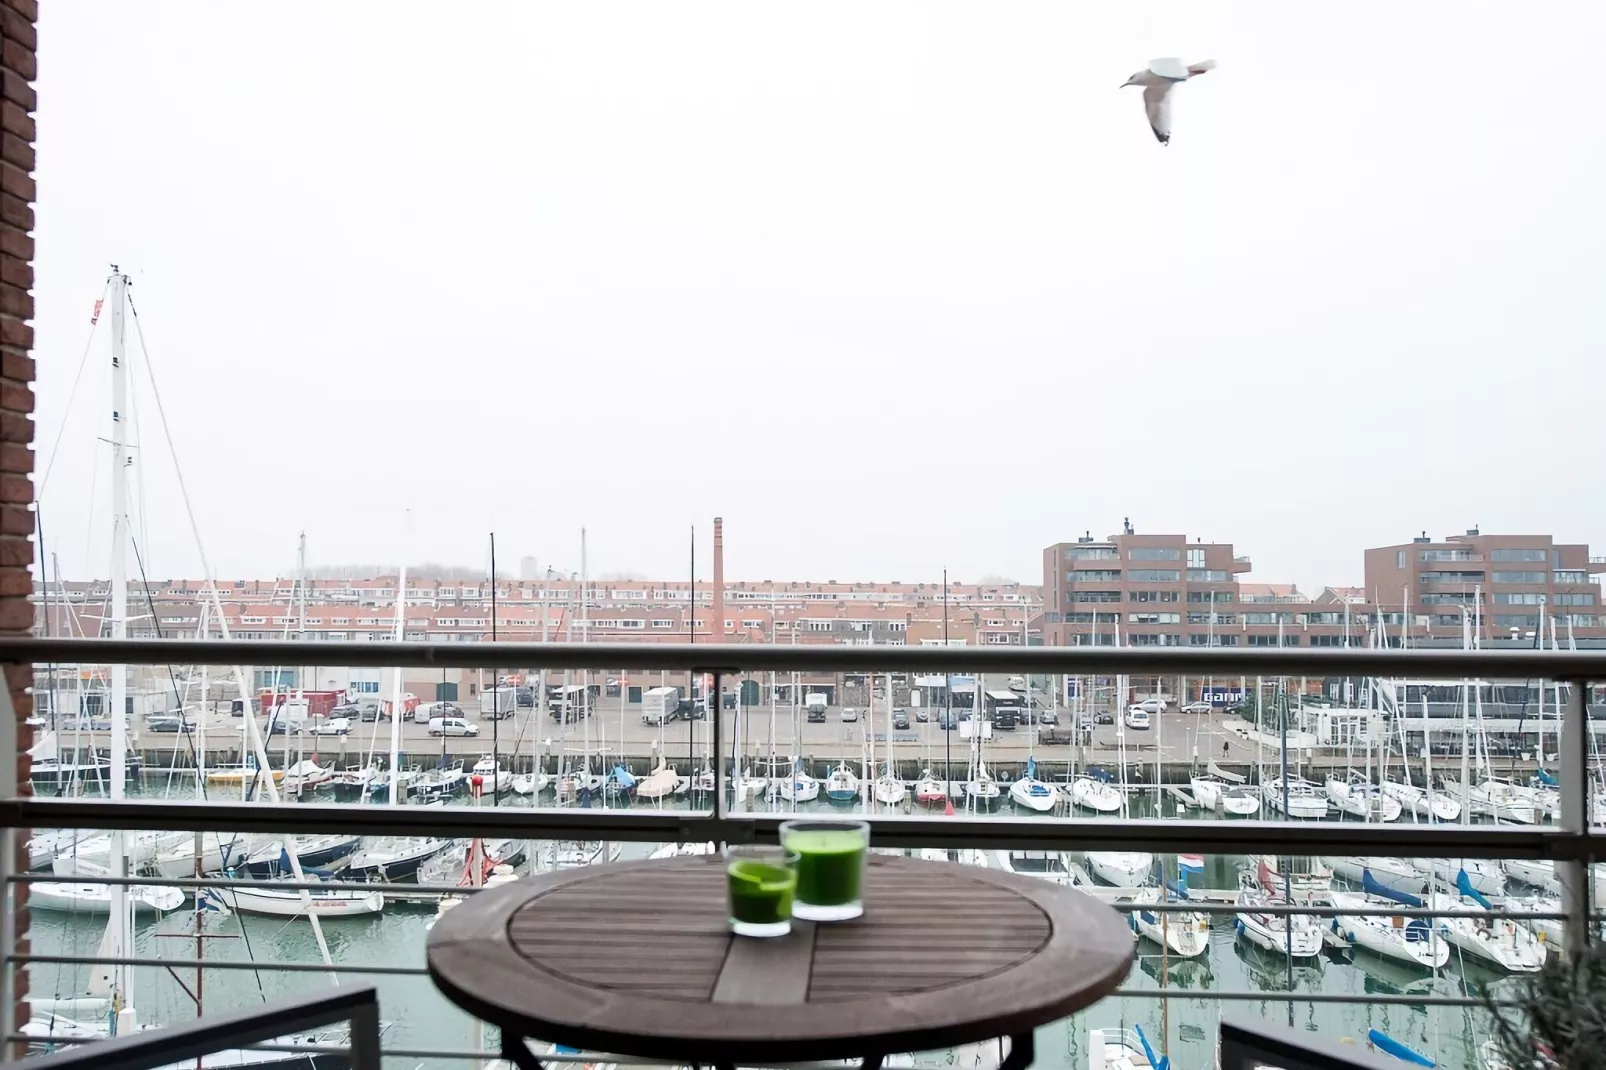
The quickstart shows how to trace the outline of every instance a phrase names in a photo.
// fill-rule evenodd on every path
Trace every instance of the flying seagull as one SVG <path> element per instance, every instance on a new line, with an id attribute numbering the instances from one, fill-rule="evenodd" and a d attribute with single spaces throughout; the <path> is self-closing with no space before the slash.
<path id="1" fill-rule="evenodd" d="M 1176 84 L 1213 69 L 1216 65 L 1213 59 L 1186 65 L 1178 58 L 1154 59 L 1146 69 L 1132 75 L 1122 87 L 1137 85 L 1144 87 L 1143 97 L 1146 111 L 1153 132 L 1162 145 L 1168 145 L 1170 138 L 1170 92 Z"/>

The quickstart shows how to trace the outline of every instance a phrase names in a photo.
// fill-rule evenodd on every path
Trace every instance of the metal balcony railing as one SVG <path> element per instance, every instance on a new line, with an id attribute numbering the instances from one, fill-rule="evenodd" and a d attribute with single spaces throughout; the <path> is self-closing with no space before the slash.
<path id="1" fill-rule="evenodd" d="M 1587 866 L 1606 857 L 1606 838 L 1590 829 L 1588 685 L 1606 680 L 1606 653 L 1275 649 L 948 648 L 726 645 L 455 643 L 345 643 L 13 640 L 0 643 L 0 662 L 9 664 L 310 665 L 568 669 L 695 672 L 713 677 L 710 694 L 721 694 L 720 679 L 745 672 L 960 673 L 1248 677 L 1366 677 L 1527 682 L 1542 677 L 1571 685 L 1559 721 L 1561 812 L 1554 827 L 1226 821 L 870 816 L 875 841 L 879 846 L 1049 850 L 1132 850 L 1213 854 L 1368 855 L 1554 860 L 1563 895 L 1561 912 L 1503 911 L 1502 918 L 1564 920 L 1567 941 L 1587 942 L 1595 933 Z M 781 815 L 733 812 L 727 800 L 728 763 L 713 762 L 716 784 L 709 807 L 700 811 L 612 810 L 530 807 L 263 806 L 240 803 L 40 798 L 19 794 L 14 734 L 0 731 L 0 866 L 11 866 L 14 830 L 33 828 L 216 831 L 292 834 L 335 832 L 370 835 L 505 836 L 537 840 L 596 839 L 660 843 L 774 840 Z M 14 970 L 29 963 L 71 966 L 101 962 L 92 956 L 18 954 L 9 909 L 0 942 L 5 958 L 0 1006 L 6 1036 L 16 1037 L 10 985 Z M 1341 1002 L 1353 995 L 1292 991 L 1209 991 L 1211 1000 Z M 1366 1001 L 1475 1006 L 1476 998 L 1403 994 L 1367 994 Z M 340 973 L 422 976 L 423 967 L 341 962 Z M 1145 910 L 1223 915 L 1239 909 L 1232 903 L 1149 904 Z M 1343 911 L 1346 915 L 1447 916 L 1457 912 L 1397 908 Z M 723 755 L 729 743 L 722 716 L 706 721 L 713 755 Z M 1200 998 L 1199 991 L 1131 989 L 1117 995 Z M 1266 914 L 1333 913 L 1331 909 L 1273 905 Z M 8 891 L 42 878 L 1 870 Z M 141 958 L 128 963 L 197 967 L 199 961 Z M 402 885 L 394 892 L 462 892 L 456 887 Z M 207 969 L 263 969 L 263 963 L 206 962 Z M 289 971 L 322 971 L 323 964 L 281 963 Z M 218 882 L 163 879 L 162 884 L 189 888 Z M 429 1055 L 480 1058 L 484 1053 L 433 1051 Z M 307 888 L 370 887 L 319 881 Z M 111 877 L 109 883 L 142 884 L 146 879 Z M 270 882 L 240 881 L 242 889 Z"/>

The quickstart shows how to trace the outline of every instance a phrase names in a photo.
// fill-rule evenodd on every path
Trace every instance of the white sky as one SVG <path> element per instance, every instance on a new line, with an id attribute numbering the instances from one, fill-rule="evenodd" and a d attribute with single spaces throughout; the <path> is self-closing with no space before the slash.
<path id="1" fill-rule="evenodd" d="M 728 571 L 734 578 L 916 579 L 1001 573 L 1037 582 L 1044 545 L 1121 525 L 1235 542 L 1262 581 L 1361 582 L 1363 547 L 1480 525 L 1606 544 L 1600 492 L 1605 141 L 1595 120 L 1606 4 L 1577 2 L 885 3 L 246 3 L 59 0 L 44 7 L 40 29 L 37 306 L 39 467 L 49 459 L 109 261 L 128 269 L 208 556 L 224 577 L 287 571 L 302 528 L 314 562 L 432 559 L 483 566 L 489 530 L 511 569 L 521 554 L 574 568 L 584 522 L 592 570 L 684 575 L 688 524 L 725 516 Z M 67 578 L 107 573 L 107 339 L 103 321 L 42 502 L 47 539 Z M 154 576 L 200 572 L 147 386 L 139 398 L 146 566 Z M 1126 76 L 1159 55 L 1218 59 L 1219 69 L 1176 91 L 1173 144 L 1157 145 Z"/>

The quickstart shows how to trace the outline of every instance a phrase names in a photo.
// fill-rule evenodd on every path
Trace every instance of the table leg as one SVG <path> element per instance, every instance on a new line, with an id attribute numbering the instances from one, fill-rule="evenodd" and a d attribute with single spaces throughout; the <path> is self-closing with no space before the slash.
<path id="1" fill-rule="evenodd" d="M 1034 1034 L 1030 1033 L 1010 1037 L 1010 1051 L 1000 1065 L 999 1070 L 1024 1070 L 1031 1065 L 1035 1058 L 1034 1043 Z"/>
<path id="2" fill-rule="evenodd" d="M 525 1038 L 512 1035 L 504 1031 L 502 1037 L 502 1053 L 505 1058 L 521 1070 L 545 1070 L 543 1065 L 530 1049 Z"/>

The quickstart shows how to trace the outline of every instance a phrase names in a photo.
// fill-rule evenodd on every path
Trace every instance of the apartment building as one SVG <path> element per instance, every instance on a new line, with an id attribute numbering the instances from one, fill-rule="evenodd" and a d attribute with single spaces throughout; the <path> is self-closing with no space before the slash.
<path id="1" fill-rule="evenodd" d="M 1606 614 L 1602 613 L 1599 575 L 1606 572 L 1606 558 L 1592 557 L 1586 544 L 1558 544 L 1550 535 L 1487 535 L 1474 528 L 1438 541 L 1424 533 L 1406 543 L 1369 549 L 1364 554 L 1366 589 L 1397 642 L 1399 635 L 1458 641 L 1464 626 L 1475 630 L 1482 640 L 1538 641 L 1543 623 L 1544 642 L 1606 638 Z"/>

